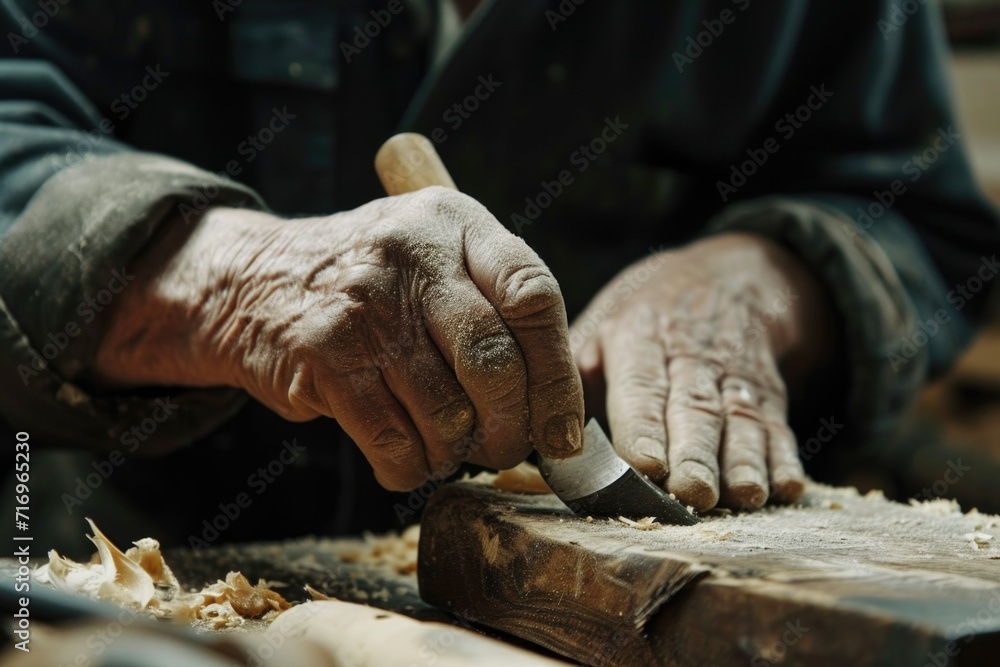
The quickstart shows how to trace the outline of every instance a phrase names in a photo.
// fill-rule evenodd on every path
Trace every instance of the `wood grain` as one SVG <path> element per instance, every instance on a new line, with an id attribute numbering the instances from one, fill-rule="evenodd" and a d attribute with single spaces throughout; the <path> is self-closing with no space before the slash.
<path id="1" fill-rule="evenodd" d="M 472 620 L 537 643 L 571 659 L 593 665 L 915 665 L 996 665 L 1000 648 L 1000 519 L 961 512 L 944 501 L 918 508 L 888 502 L 880 497 L 861 497 L 849 490 L 812 486 L 800 507 L 770 508 L 754 515 L 710 516 L 697 527 L 668 526 L 643 532 L 617 522 L 589 521 L 571 516 L 554 497 L 504 493 L 473 481 L 447 485 L 431 499 L 422 524 L 418 572 L 421 596 L 427 601 Z M 979 548 L 963 536 L 975 531 L 997 535 L 992 543 Z"/>

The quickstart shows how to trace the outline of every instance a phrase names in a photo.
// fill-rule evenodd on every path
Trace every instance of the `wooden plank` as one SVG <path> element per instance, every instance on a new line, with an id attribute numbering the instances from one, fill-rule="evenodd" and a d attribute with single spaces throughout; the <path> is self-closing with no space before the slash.
<path id="1" fill-rule="evenodd" d="M 917 508 L 889 502 L 880 496 L 859 497 L 853 490 L 811 486 L 801 506 L 771 508 L 755 514 L 710 516 L 697 527 L 664 526 L 647 532 L 605 520 L 591 522 L 571 516 L 553 496 L 530 496 L 501 492 L 473 481 L 446 485 L 431 499 L 422 522 L 418 574 L 423 599 L 480 623 L 532 641 L 572 659 L 591 665 L 844 665 L 995 665 L 1000 647 L 1000 519 L 975 513 L 963 514 L 945 500 Z M 963 536 L 975 532 L 997 536 L 980 547 Z"/>

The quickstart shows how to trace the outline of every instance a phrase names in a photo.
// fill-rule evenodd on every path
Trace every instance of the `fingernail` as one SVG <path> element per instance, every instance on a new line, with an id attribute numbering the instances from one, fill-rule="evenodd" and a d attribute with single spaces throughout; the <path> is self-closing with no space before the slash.
<path id="1" fill-rule="evenodd" d="M 546 424 L 544 431 L 546 444 L 552 449 L 562 453 L 568 454 L 577 450 L 581 447 L 581 430 L 579 421 L 572 415 L 559 415 L 551 418 Z"/>
<path id="2" fill-rule="evenodd" d="M 793 502 L 799 499 L 804 492 L 805 486 L 799 471 L 791 468 L 780 468 L 773 473 L 772 489 L 774 498 L 780 502 Z"/>
<path id="3" fill-rule="evenodd" d="M 757 509 L 763 506 L 767 499 L 766 481 L 761 471 L 750 466 L 742 465 L 728 471 L 724 476 L 723 481 L 727 497 L 727 503 L 741 509 Z"/>
<path id="4" fill-rule="evenodd" d="M 663 459 L 666 455 L 664 444 L 650 437 L 642 436 L 635 439 L 630 450 L 632 454 L 632 463 L 636 469 L 658 485 L 667 479 L 669 469 Z"/>
<path id="5" fill-rule="evenodd" d="M 710 509 L 718 503 L 718 488 L 717 475 L 703 463 L 689 460 L 682 463 L 672 470 L 668 482 L 668 490 L 676 495 L 681 500 L 691 505 L 698 511 L 704 511 Z"/>

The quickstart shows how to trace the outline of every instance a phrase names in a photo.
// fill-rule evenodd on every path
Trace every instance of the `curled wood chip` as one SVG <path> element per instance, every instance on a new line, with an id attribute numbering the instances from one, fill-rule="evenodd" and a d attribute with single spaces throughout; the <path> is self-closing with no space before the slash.
<path id="1" fill-rule="evenodd" d="M 974 532 L 962 535 L 963 539 L 971 543 L 975 548 L 979 549 L 988 547 L 992 541 L 993 537 L 992 535 L 980 532 Z"/>
<path id="2" fill-rule="evenodd" d="M 323 601 L 335 600 L 336 598 L 329 596 L 314 588 L 310 585 L 306 584 L 303 589 L 311 596 L 312 600 Z"/>
<path id="3" fill-rule="evenodd" d="M 661 524 L 656 523 L 655 517 L 645 517 L 635 521 L 622 516 L 618 517 L 618 521 L 639 530 L 650 530 L 662 527 Z"/>
<path id="4" fill-rule="evenodd" d="M 202 621 L 215 629 L 240 625 L 246 617 L 269 620 L 291 606 L 281 595 L 271 590 L 271 585 L 262 579 L 254 586 L 240 572 L 230 572 L 225 579 L 202 589 L 183 592 L 177 579 L 164 560 L 158 542 L 150 537 L 139 540 L 124 553 L 105 536 L 91 520 L 87 519 L 94 533 L 91 539 L 98 551 L 89 563 L 78 563 L 62 556 L 54 550 L 49 552 L 49 562 L 35 570 L 34 579 L 63 590 L 137 609 L 155 617 L 189 621 Z"/>
<path id="5" fill-rule="evenodd" d="M 240 616 L 246 618 L 258 618 L 271 611 L 283 611 L 291 606 L 281 595 L 260 585 L 266 583 L 262 581 L 256 586 L 251 585 L 244 575 L 238 572 L 230 572 L 226 579 L 226 598 Z"/>

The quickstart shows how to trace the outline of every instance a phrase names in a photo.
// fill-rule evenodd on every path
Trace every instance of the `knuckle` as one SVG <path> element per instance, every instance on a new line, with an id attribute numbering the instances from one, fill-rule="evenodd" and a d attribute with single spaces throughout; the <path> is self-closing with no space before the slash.
<path id="1" fill-rule="evenodd" d="M 691 409 L 700 411 L 717 418 L 721 416 L 722 412 L 719 395 L 715 392 L 706 390 L 696 385 L 686 385 L 671 389 L 670 402 L 674 409 Z"/>
<path id="2" fill-rule="evenodd" d="M 665 399 L 667 394 L 667 385 L 662 379 L 658 378 L 652 370 L 638 367 L 634 367 L 626 370 L 616 377 L 615 382 L 622 397 L 638 407 L 652 406 L 657 400 L 661 401 Z"/>
<path id="3" fill-rule="evenodd" d="M 765 424 L 765 418 L 759 406 L 737 399 L 725 400 L 724 411 L 728 418 L 743 418 L 761 424 Z"/>
<path id="4" fill-rule="evenodd" d="M 430 417 L 434 429 L 440 438 L 446 442 L 454 442 L 459 440 L 469 433 L 475 422 L 475 411 L 470 400 L 466 396 L 461 396 L 431 413 Z"/>
<path id="5" fill-rule="evenodd" d="M 439 224 L 442 220 L 458 224 L 475 222 L 485 218 L 494 219 L 485 207 L 472 197 L 450 188 L 439 186 L 431 186 L 422 189 L 411 195 L 415 206 L 434 217 L 434 224 Z"/>
<path id="6" fill-rule="evenodd" d="M 511 336 L 504 332 L 486 335 L 472 340 L 464 347 L 464 352 L 460 361 L 466 369 L 478 374 L 499 373 L 505 373 L 522 363 L 520 349 L 516 342 Z"/>
<path id="7" fill-rule="evenodd" d="M 502 311 L 505 318 L 516 319 L 545 314 L 562 309 L 562 296 L 558 283 L 546 266 L 539 264 L 518 267 L 505 278 L 499 292 L 503 296 Z"/>
<path id="8" fill-rule="evenodd" d="M 390 425 L 380 430 L 375 436 L 372 441 L 373 452 L 381 464 L 394 469 L 406 470 L 413 461 L 415 452 L 420 449 L 417 443 L 401 431 Z"/>
<path id="9" fill-rule="evenodd" d="M 768 438 L 773 442 L 784 446 L 792 451 L 797 450 L 797 439 L 794 433 L 788 425 L 784 421 L 768 420 L 764 422 L 768 431 Z"/>

